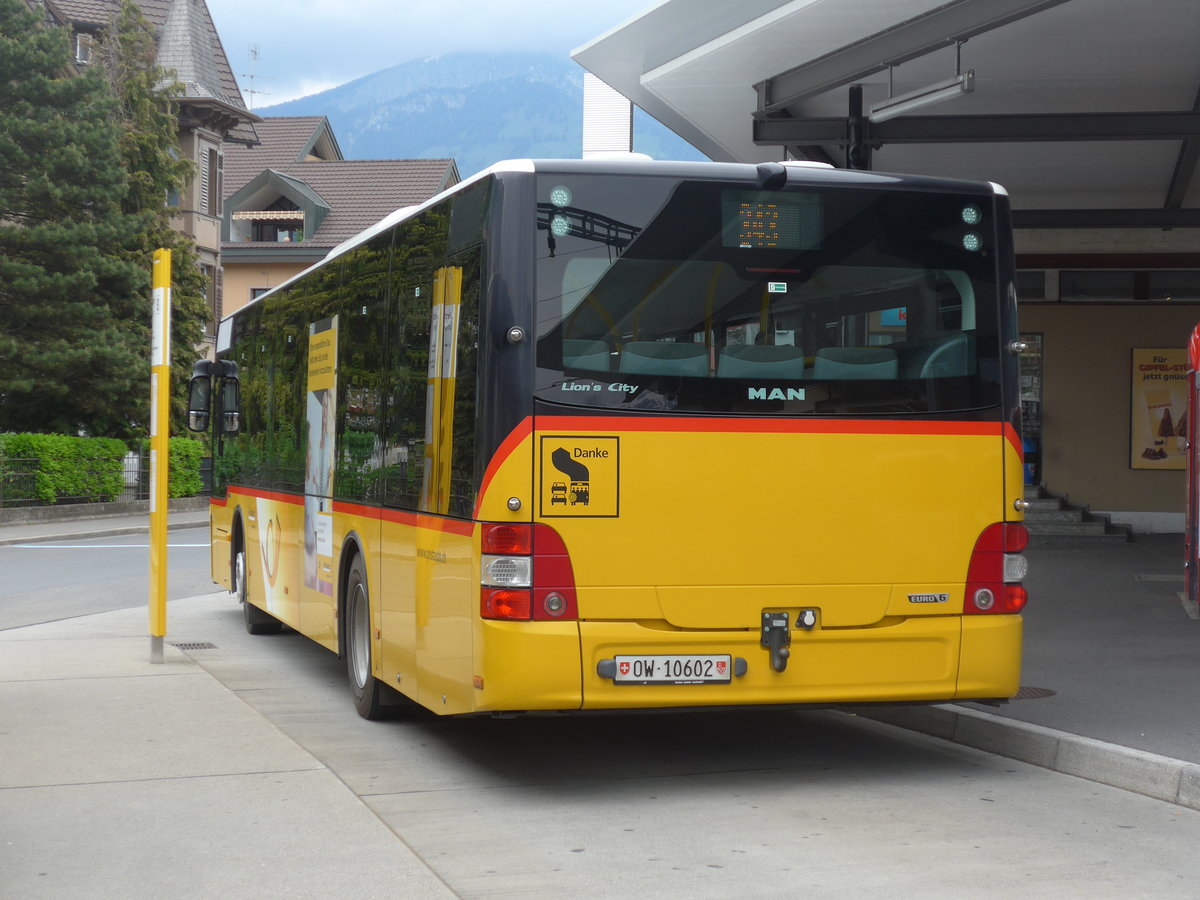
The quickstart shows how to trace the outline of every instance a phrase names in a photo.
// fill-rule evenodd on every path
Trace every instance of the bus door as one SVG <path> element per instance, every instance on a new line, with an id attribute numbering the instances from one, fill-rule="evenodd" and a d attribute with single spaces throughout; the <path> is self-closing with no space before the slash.
<path id="1" fill-rule="evenodd" d="M 1187 424 L 1186 510 L 1185 547 L 1185 586 L 1188 603 L 1194 606 L 1200 599 L 1200 440 L 1197 433 L 1198 399 L 1200 392 L 1200 324 L 1193 331 L 1189 340 L 1187 381 L 1188 387 Z"/>

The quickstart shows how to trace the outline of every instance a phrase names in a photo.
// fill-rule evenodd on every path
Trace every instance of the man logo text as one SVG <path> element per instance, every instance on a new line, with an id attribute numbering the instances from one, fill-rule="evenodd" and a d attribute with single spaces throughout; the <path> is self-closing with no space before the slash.
<path id="1" fill-rule="evenodd" d="M 794 388 L 783 389 L 779 388 L 758 388 L 750 387 L 748 391 L 748 399 L 755 400 L 805 400 L 805 390 Z"/>

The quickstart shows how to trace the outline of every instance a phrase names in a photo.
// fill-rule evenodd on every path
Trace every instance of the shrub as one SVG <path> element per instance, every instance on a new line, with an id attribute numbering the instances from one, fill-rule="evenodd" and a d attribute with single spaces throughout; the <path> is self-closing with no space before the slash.
<path id="1" fill-rule="evenodd" d="M 169 476 L 168 493 L 171 498 L 199 496 L 203 488 L 200 472 L 200 464 L 206 448 L 202 442 L 188 437 L 169 438 Z"/>
<path id="2" fill-rule="evenodd" d="M 200 472 L 200 463 L 207 450 L 205 442 L 189 437 L 173 437 L 168 439 L 168 463 L 169 467 L 168 496 L 174 498 L 199 496 L 203 488 Z M 141 451 L 145 455 L 147 468 L 149 465 L 150 440 L 143 438 L 139 444 Z M 146 475 L 149 477 L 149 467 Z"/>
<path id="3" fill-rule="evenodd" d="M 114 500 L 124 489 L 123 461 L 126 451 L 125 443 L 113 438 L 84 438 L 61 435 L 27 434 L 0 434 L 0 457 L 28 460 L 26 465 L 34 470 L 33 497 L 49 505 L 64 500 L 79 502 L 104 502 Z"/>

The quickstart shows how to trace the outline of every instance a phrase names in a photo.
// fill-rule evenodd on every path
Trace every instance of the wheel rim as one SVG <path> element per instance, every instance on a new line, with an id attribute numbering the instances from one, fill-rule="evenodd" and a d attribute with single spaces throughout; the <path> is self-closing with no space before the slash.
<path id="1" fill-rule="evenodd" d="M 246 599 L 245 556 L 244 551 L 239 550 L 235 556 L 234 567 L 234 591 L 239 601 L 244 603 Z"/>
<path id="2" fill-rule="evenodd" d="M 361 583 L 356 583 L 353 589 L 350 600 L 350 633 L 349 637 L 352 672 L 357 687 L 361 688 L 365 687 L 370 676 L 369 623 L 369 612 L 365 588 Z"/>

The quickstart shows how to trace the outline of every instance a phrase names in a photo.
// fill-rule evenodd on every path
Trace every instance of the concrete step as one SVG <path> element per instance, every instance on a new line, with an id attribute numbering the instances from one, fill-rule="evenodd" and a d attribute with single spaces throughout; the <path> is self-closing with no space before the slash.
<path id="1" fill-rule="evenodd" d="M 1076 508 L 1052 508 L 1026 509 L 1025 518 L 1026 523 L 1034 522 L 1043 524 L 1060 522 L 1067 523 L 1084 521 L 1087 515 L 1083 510 Z"/>
<path id="2" fill-rule="evenodd" d="M 1063 509 L 1065 505 L 1061 498 L 1039 498 L 1025 501 L 1029 504 L 1028 511 L 1058 511 Z"/>
<path id="3" fill-rule="evenodd" d="M 1102 546 L 1108 544 L 1118 545 L 1127 543 L 1133 539 L 1127 532 L 1119 531 L 1100 534 L 1082 534 L 1034 533 L 1030 530 L 1030 546 L 1044 547 L 1049 546 L 1076 546 L 1087 547 Z"/>
<path id="4" fill-rule="evenodd" d="M 1113 526 L 1106 516 L 1093 515 L 1086 508 L 1070 504 L 1065 497 L 1050 493 L 1040 486 L 1026 485 L 1024 493 L 1029 506 L 1025 514 L 1025 524 L 1032 538 L 1039 544 L 1052 543 L 1090 543 L 1103 541 L 1124 542 L 1132 540 L 1131 530 L 1124 526 Z"/>
<path id="5" fill-rule="evenodd" d="M 1108 524 L 1105 520 L 1040 522 L 1026 519 L 1024 523 L 1030 534 L 1094 535 L 1104 535 L 1107 530 Z"/>

